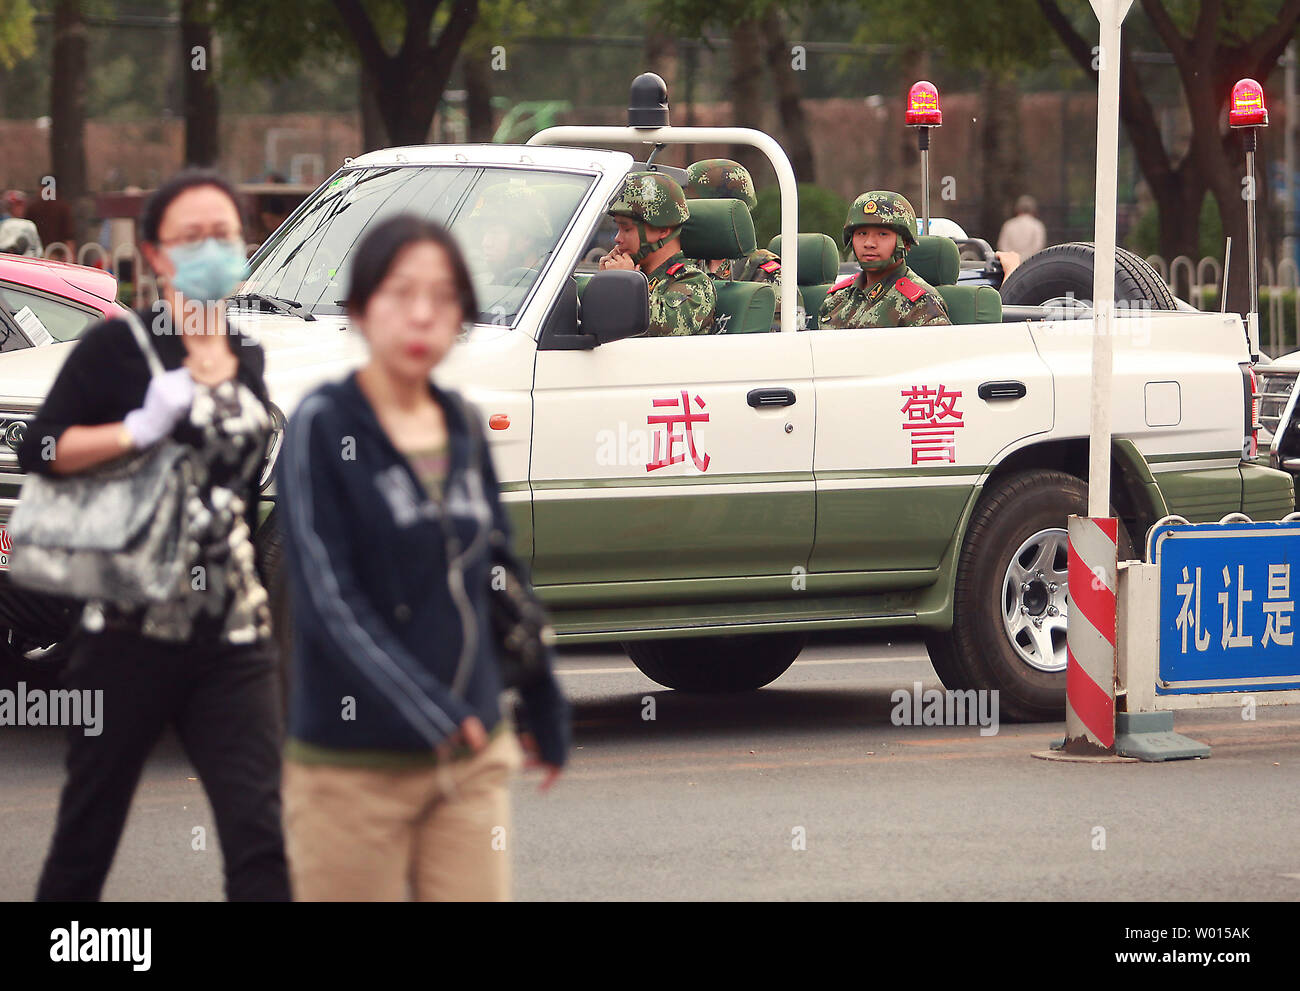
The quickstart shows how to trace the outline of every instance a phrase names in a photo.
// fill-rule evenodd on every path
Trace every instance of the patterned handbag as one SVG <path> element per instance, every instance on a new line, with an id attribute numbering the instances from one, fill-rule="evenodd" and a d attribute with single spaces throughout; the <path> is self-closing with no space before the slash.
<path id="1" fill-rule="evenodd" d="M 13 543 L 10 578 L 19 587 L 60 596 L 109 601 L 126 608 L 177 599 L 188 586 L 188 566 L 191 548 L 186 548 L 184 503 L 196 475 L 191 448 L 167 438 L 154 445 L 79 474 L 60 476 L 29 474 L 23 483 L 18 504 L 7 527 Z M 131 312 L 126 319 L 154 377 L 164 370 L 139 318 Z"/>

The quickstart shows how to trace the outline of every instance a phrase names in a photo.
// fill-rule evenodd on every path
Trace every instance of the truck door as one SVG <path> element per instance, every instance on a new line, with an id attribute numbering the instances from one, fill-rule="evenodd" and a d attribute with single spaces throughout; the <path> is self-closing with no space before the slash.
<path id="1" fill-rule="evenodd" d="M 1036 350 L 1026 323 L 949 327 L 821 330 L 805 335 L 811 339 L 818 414 L 815 463 L 817 522 L 810 572 L 921 571 L 938 567 L 974 485 L 999 453 L 1022 438 L 1051 430 L 1054 416 L 1052 377 Z"/>
<path id="2" fill-rule="evenodd" d="M 812 474 L 815 407 L 809 334 L 758 334 L 626 339 L 585 351 L 539 350 L 535 370 L 533 447 L 530 474 L 534 511 L 534 581 L 539 585 L 683 579 L 789 574 L 806 566 L 813 541 L 814 485 Z"/>

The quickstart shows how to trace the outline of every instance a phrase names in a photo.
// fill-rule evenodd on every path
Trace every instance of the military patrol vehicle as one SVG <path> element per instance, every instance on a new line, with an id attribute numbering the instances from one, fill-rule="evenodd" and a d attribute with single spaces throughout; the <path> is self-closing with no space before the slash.
<path id="1" fill-rule="evenodd" d="M 619 643 L 650 679 L 686 691 L 758 689 L 785 672 L 811 637 L 851 630 L 897 630 L 923 634 L 940 677 L 951 688 L 1000 689 L 1003 718 L 1060 719 L 1066 678 L 1066 516 L 1086 511 L 1090 322 L 1027 306 L 1005 319 L 996 289 L 958 285 L 959 259 L 953 240 L 921 236 L 908 264 L 943 297 L 952 326 L 796 331 L 800 313 L 815 315 L 838 273 L 839 247 L 826 235 L 797 232 L 794 172 L 776 140 L 754 129 L 672 127 L 662 80 L 644 75 L 634 83 L 627 127 L 553 127 L 526 144 L 389 148 L 349 160 L 299 207 L 253 257 L 237 322 L 265 345 L 270 395 L 286 415 L 316 383 L 342 377 L 364 357 L 343 308 L 353 245 L 379 219 L 408 209 L 462 231 L 481 192 L 513 183 L 544 203 L 551 235 L 527 270 L 478 284 L 482 311 L 437 374 L 476 403 L 484 418 L 518 549 L 551 613 L 562 644 Z M 1291 476 L 1244 459 L 1255 429 L 1251 365 L 1241 320 L 1233 315 L 1139 309 L 1116 318 L 1112 503 L 1123 524 L 1123 553 L 1166 513 L 1207 521 L 1241 510 L 1256 520 L 1279 519 L 1294 505 Z M 681 144 L 751 144 L 771 159 L 782 193 L 782 234 L 769 247 L 783 259 L 781 332 L 770 332 L 776 301 L 773 286 L 750 282 L 718 283 L 713 334 L 649 338 L 647 278 L 639 271 L 579 271 L 586 248 L 627 174 L 656 166 L 619 149 Z M 72 343 L 0 355 L 0 524 L 14 505 L 22 481 L 11 451 Z M 687 258 L 739 258 L 756 248 L 744 202 L 695 200 L 680 236 Z M 63 607 L 0 584 L 0 612 L 13 652 L 56 643 L 66 627 Z M 289 637 L 275 492 L 268 473 L 258 547 L 281 638 Z"/>

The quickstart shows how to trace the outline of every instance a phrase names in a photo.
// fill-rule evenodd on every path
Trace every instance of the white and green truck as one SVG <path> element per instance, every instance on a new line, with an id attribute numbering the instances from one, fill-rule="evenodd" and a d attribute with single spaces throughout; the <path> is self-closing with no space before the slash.
<path id="1" fill-rule="evenodd" d="M 1065 698 L 1066 516 L 1086 511 L 1090 333 L 1088 311 L 1002 306 L 994 288 L 959 286 L 955 245 L 943 238 L 924 239 L 914 266 L 948 299 L 954 327 L 801 330 L 836 276 L 838 247 L 822 234 L 797 234 L 793 174 L 775 141 L 752 130 L 674 128 L 650 114 L 623 128 L 556 128 L 523 145 L 423 146 L 378 151 L 349 161 L 304 202 L 254 256 L 235 320 L 265 345 L 271 397 L 286 416 L 315 384 L 343 376 L 364 358 L 343 310 L 352 249 L 369 225 L 398 211 L 412 211 L 448 225 L 466 247 L 482 311 L 436 376 L 465 393 L 482 412 L 517 544 L 563 643 L 620 643 L 643 672 L 662 685 L 699 692 L 755 689 L 780 676 L 810 639 L 829 631 L 893 629 L 923 634 L 942 682 L 952 688 L 1000 689 L 1004 718 L 1059 719 Z M 1195 522 L 1242 511 L 1257 520 L 1278 519 L 1293 510 L 1292 477 L 1249 460 L 1255 424 L 1252 367 L 1241 320 L 1236 315 L 1134 309 L 1117 317 L 1113 395 L 1113 501 L 1125 554 L 1157 519 L 1173 512 Z M 646 339 L 646 282 L 638 272 L 592 272 L 591 243 L 634 156 L 609 146 L 688 142 L 752 143 L 770 156 L 782 185 L 784 286 L 781 332 L 769 332 L 776 299 L 770 286 L 734 283 L 718 290 L 718 334 Z M 34 413 L 72 343 L 0 355 L 0 435 Z M 72 608 L 15 590 L 0 574 L 0 617 L 14 653 L 48 646 L 66 630 Z M 702 200 L 682 236 L 688 255 L 730 258 L 754 246 L 752 224 L 740 203 Z M 289 636 L 274 488 L 268 472 L 258 550 L 282 639 Z M 517 224 L 505 255 L 486 233 L 482 207 L 507 186 L 529 187 L 546 209 Z M 0 444 L 0 524 L 9 517 L 22 481 L 11 448 Z"/>

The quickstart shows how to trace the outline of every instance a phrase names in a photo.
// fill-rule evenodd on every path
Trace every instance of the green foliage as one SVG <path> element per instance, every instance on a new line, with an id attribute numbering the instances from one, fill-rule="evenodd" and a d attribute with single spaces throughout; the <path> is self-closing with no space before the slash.
<path id="1" fill-rule="evenodd" d="M 29 0 L 0 0 L 0 66 L 11 69 L 16 62 L 31 55 L 34 49 L 35 37 L 32 20 L 34 11 Z"/>
<path id="2" fill-rule="evenodd" d="M 1204 257 L 1214 257 L 1222 263 L 1224 255 L 1224 232 L 1217 201 L 1208 193 L 1203 201 L 1198 223 L 1199 239 L 1197 262 Z M 1125 247 L 1142 257 L 1160 253 L 1159 221 L 1158 206 L 1153 202 L 1139 218 L 1126 239 Z"/>
<path id="3" fill-rule="evenodd" d="M 853 41 L 862 44 L 892 43 L 911 49 L 922 50 L 942 46 L 958 66 L 996 70 L 1006 70 L 1042 66 L 1057 39 L 1044 22 L 1036 0 L 999 0 L 995 3 L 955 3 L 950 0 L 910 0 L 905 4 L 884 0 L 859 0 L 858 6 L 864 16 L 859 18 Z M 881 79 L 882 88 L 892 88 L 891 80 Z"/>
<path id="4" fill-rule="evenodd" d="M 801 183 L 797 186 L 799 201 L 798 231 L 802 233 L 821 232 L 831 236 L 839 244 L 846 213 L 849 203 L 833 191 L 813 184 Z M 757 204 L 752 213 L 758 245 L 765 248 L 772 238 L 780 233 L 780 192 L 775 186 L 759 191 Z"/>

